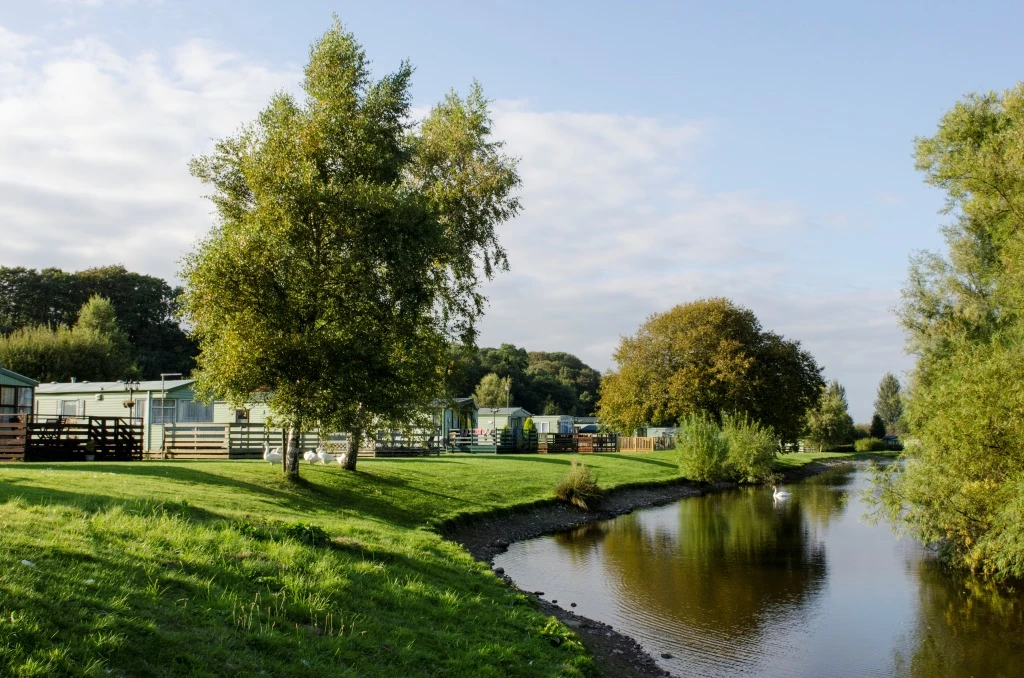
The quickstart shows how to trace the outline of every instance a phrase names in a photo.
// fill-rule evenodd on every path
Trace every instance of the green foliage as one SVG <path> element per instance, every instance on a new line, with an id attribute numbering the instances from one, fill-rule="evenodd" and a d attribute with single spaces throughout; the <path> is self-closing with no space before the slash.
<path id="1" fill-rule="evenodd" d="M 718 423 L 708 414 L 701 412 L 688 415 L 679 423 L 679 431 L 677 437 L 677 458 L 682 474 L 689 479 L 704 482 L 713 482 L 725 479 L 726 475 L 725 464 L 729 451 L 729 444 Z"/>
<path id="2" fill-rule="evenodd" d="M 511 402 L 533 413 L 591 416 L 595 413 L 597 396 L 600 388 L 600 374 L 573 355 L 559 352 L 528 352 L 511 344 L 504 344 L 498 348 L 482 348 L 475 350 L 460 347 L 454 351 L 448 389 L 452 394 L 457 395 L 473 392 L 490 372 L 511 380 Z"/>
<path id="3" fill-rule="evenodd" d="M 950 564 L 1001 578 L 1024 577 L 1024 531 L 1020 518 L 1024 495 L 1024 392 L 1017 386 L 1024 382 L 1024 203 L 1024 83 L 1004 92 L 968 95 L 943 116 L 934 136 L 916 140 L 917 164 L 927 183 L 945 190 L 950 223 L 942 228 L 949 254 L 925 253 L 913 258 L 900 312 L 910 348 L 919 356 L 910 383 L 904 419 L 914 444 L 908 446 L 905 470 L 893 469 L 880 477 L 880 505 L 917 539 L 938 545 Z"/>
<path id="4" fill-rule="evenodd" d="M 885 441 L 878 437 L 870 437 L 861 439 L 855 441 L 854 448 L 856 452 L 866 452 L 883 451 L 889 449 L 889 448 Z"/>
<path id="5" fill-rule="evenodd" d="M 73 377 L 83 380 L 98 381 L 120 380 L 136 372 L 130 362 L 128 342 L 118 326 L 110 301 L 97 296 L 90 299 L 82 309 L 79 322 L 72 328 L 61 326 L 53 330 L 43 326 L 21 328 L 0 339 L 0 363 L 6 367 L 42 382 L 57 381 L 68 381 Z"/>
<path id="6" fill-rule="evenodd" d="M 842 445 L 848 445 L 854 441 L 854 425 L 849 413 L 845 389 L 836 379 L 821 390 L 821 396 L 817 406 L 808 412 L 806 435 L 808 440 L 818 446 L 819 450 L 834 449 Z"/>
<path id="7" fill-rule="evenodd" d="M 700 412 L 686 416 L 680 424 L 677 440 L 677 458 L 682 475 L 693 480 L 708 482 L 727 480 L 745 483 L 761 483 L 771 479 L 778 450 L 778 440 L 773 430 L 760 424 L 746 414 L 724 414 L 721 425 L 708 415 Z"/>
<path id="8" fill-rule="evenodd" d="M 877 412 L 873 414 L 869 430 L 870 437 L 877 438 L 883 438 L 887 433 L 887 429 L 886 424 L 882 416 L 880 416 Z"/>
<path id="9" fill-rule="evenodd" d="M 570 462 L 570 468 L 566 475 L 555 485 L 554 496 L 560 501 L 574 505 L 584 510 L 589 510 L 602 495 L 597 483 L 597 476 L 585 465 L 573 458 Z"/>
<path id="10" fill-rule="evenodd" d="M 891 373 L 886 373 L 881 380 L 878 387 L 875 404 L 876 415 L 881 418 L 885 431 L 880 435 L 899 435 L 902 431 L 903 404 L 900 384 L 896 376 Z"/>
<path id="11" fill-rule="evenodd" d="M 196 347 L 183 331 L 176 318 L 181 290 L 170 286 L 160 278 L 127 271 L 123 266 L 107 266 L 69 273 L 53 268 L 38 270 L 16 267 L 0 267 L 0 335 L 5 335 L 20 329 L 44 326 L 51 328 L 74 325 L 82 306 L 92 297 L 98 295 L 109 300 L 114 309 L 119 327 L 126 337 L 130 347 L 130 361 L 136 365 L 141 378 L 158 378 L 161 372 L 175 371 L 188 374 L 193 367 Z"/>
<path id="12" fill-rule="evenodd" d="M 511 384 L 509 378 L 502 378 L 494 373 L 489 373 L 483 377 L 473 394 L 474 400 L 478 408 L 503 408 L 508 404 L 509 392 Z"/>
<path id="13" fill-rule="evenodd" d="M 763 330 L 753 313 L 721 297 L 680 305 L 662 314 L 652 315 L 632 337 L 623 338 L 615 354 L 617 369 L 602 380 L 599 408 L 602 421 L 614 430 L 630 432 L 648 425 L 671 426 L 689 413 L 702 412 L 718 421 L 725 412 L 744 413 L 773 430 L 785 442 L 795 442 L 803 428 L 805 412 L 817 399 L 822 380 L 815 360 L 795 342 Z"/>
<path id="14" fill-rule="evenodd" d="M 219 141 L 212 154 L 192 160 L 191 173 L 212 187 L 218 221 L 209 235 L 185 261 L 182 276 L 188 282 L 183 312 L 200 343 L 198 389 L 241 403 L 253 392 L 265 391 L 276 419 L 293 432 L 313 424 L 351 433 L 356 444 L 370 428 L 405 423 L 429 410 L 432 399 L 444 395 L 453 343 L 473 344 L 484 301 L 478 283 L 508 265 L 495 228 L 518 213 L 516 162 L 502 153 L 502 143 L 492 140 L 488 103 L 477 83 L 464 98 L 451 92 L 415 127 L 410 123 L 412 66 L 404 62 L 396 72 L 374 81 L 366 54 L 354 37 L 337 22 L 312 46 L 301 101 L 281 92 L 240 134 Z M 288 471 L 297 475 L 297 445 L 288 445 Z M 347 456 L 346 468 L 355 468 L 355 454 Z"/>
<path id="15" fill-rule="evenodd" d="M 747 483 L 763 483 L 771 479 L 779 445 L 774 431 L 769 427 L 762 426 L 746 414 L 740 415 L 723 415 L 722 434 L 729 448 L 723 466 L 725 476 L 738 482 Z"/>
<path id="16" fill-rule="evenodd" d="M 532 417 L 528 417 L 524 422 L 523 427 L 523 433 L 521 449 L 525 452 L 536 452 L 538 447 L 538 434 L 537 429 Z"/>

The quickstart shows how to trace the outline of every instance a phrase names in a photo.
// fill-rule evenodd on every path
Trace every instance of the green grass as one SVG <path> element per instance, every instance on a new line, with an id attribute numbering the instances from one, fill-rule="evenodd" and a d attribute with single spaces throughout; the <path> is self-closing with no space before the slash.
<path id="1" fill-rule="evenodd" d="M 0 466 L 0 674 L 16 676 L 83 675 L 325 675 L 338 676 L 493 675 L 584 675 L 594 672 L 589 655 L 569 630 L 536 611 L 530 601 L 497 579 L 459 547 L 440 538 L 430 527 L 463 516 L 548 499 L 555 482 L 568 470 L 568 456 L 465 456 L 430 459 L 362 460 L 358 473 L 304 464 L 300 484 L 283 481 L 277 468 L 260 462 L 150 462 L 130 464 L 12 464 Z M 672 452 L 652 455 L 601 455 L 586 458 L 604 487 L 669 480 L 677 474 Z"/>
<path id="2" fill-rule="evenodd" d="M 853 461 L 866 459 L 889 458 L 895 458 L 901 453 L 896 451 L 885 451 L 883 452 L 860 453 L 842 452 L 801 452 L 781 454 L 776 458 L 775 469 L 779 471 L 804 466 L 816 461 L 843 460 Z"/>
<path id="3" fill-rule="evenodd" d="M 169 462 L 0 465 L 0 675 L 176 676 L 237 675 L 308 676 L 408 676 L 431 675 L 518 676 L 589 675 L 595 671 L 589 654 L 568 628 L 536 611 L 531 601 L 504 584 L 458 546 L 439 537 L 436 526 L 472 515 L 552 500 L 552 487 L 567 473 L 571 455 L 448 455 L 429 459 L 360 460 L 358 472 L 303 464 L 300 483 L 283 481 L 279 469 L 263 462 Z M 649 454 L 587 456 L 580 459 L 597 474 L 602 489 L 679 480 L 674 450 Z M 779 464 L 808 463 L 824 455 L 784 455 Z"/>

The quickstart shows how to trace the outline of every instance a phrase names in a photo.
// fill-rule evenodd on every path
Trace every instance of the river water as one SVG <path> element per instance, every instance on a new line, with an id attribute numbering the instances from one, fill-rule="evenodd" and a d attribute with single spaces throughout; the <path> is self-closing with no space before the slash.
<path id="1" fill-rule="evenodd" d="M 884 523 L 870 525 L 861 492 L 871 486 L 867 468 L 837 470 L 784 488 L 793 496 L 775 503 L 770 489 L 750 488 L 686 499 L 550 536 L 516 543 L 494 560 L 523 590 L 544 591 L 543 597 L 579 614 L 602 621 L 637 639 L 666 669 L 679 676 L 1024 676 L 1024 595 L 1004 592 L 943 572 L 930 551 L 909 540 L 898 540 Z"/>

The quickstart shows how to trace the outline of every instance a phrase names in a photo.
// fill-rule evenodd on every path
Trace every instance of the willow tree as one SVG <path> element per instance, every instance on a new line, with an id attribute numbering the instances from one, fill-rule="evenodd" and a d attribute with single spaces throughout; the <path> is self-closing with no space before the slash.
<path id="1" fill-rule="evenodd" d="M 516 165 L 492 137 L 487 102 L 476 83 L 465 98 L 452 92 L 416 125 L 410 119 L 411 66 L 404 62 L 397 71 L 378 80 L 371 79 L 365 52 L 338 21 L 312 46 L 300 97 L 276 94 L 254 122 L 217 143 L 213 153 L 192 160 L 191 173 L 212 187 L 217 219 L 212 231 L 184 261 L 184 316 L 199 341 L 198 390 L 242 403 L 254 392 L 265 393 L 274 421 L 288 431 L 284 465 L 286 473 L 297 476 L 300 433 L 314 426 L 352 434 L 344 466 L 354 470 L 359 443 L 370 428 L 409 422 L 443 391 L 451 343 L 473 343 L 484 300 L 478 284 L 508 265 L 495 228 L 518 212 Z"/>
<path id="2" fill-rule="evenodd" d="M 949 563 L 999 577 L 1024 578 L 1024 423 L 1024 255 L 1024 82 L 1008 91 L 968 95 L 942 116 L 934 136 L 916 140 L 917 168 L 924 173 L 926 182 L 945 191 L 948 222 L 942 229 L 948 251 L 918 254 L 912 261 L 900 315 L 917 362 L 910 380 L 905 419 L 910 432 L 906 466 L 894 468 L 883 484 L 883 507 L 917 539 L 938 545 Z"/>

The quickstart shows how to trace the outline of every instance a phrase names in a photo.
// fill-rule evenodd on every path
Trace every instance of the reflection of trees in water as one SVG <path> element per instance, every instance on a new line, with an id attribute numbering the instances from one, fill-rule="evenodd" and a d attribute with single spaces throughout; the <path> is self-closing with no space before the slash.
<path id="1" fill-rule="evenodd" d="M 822 528 L 828 527 L 832 518 L 838 516 L 847 505 L 849 498 L 849 490 L 852 479 L 853 469 L 848 466 L 832 469 L 805 481 L 799 486 L 798 495 L 800 506 L 812 520 L 815 525 Z"/>
<path id="2" fill-rule="evenodd" d="M 735 637 L 756 635 L 769 617 L 801 608 L 820 587 L 826 570 L 824 544 L 809 538 L 803 514 L 796 502 L 774 508 L 770 495 L 745 493 L 717 494 L 680 501 L 677 532 L 648 529 L 641 514 L 626 515 L 607 525 L 601 548 L 607 573 L 617 582 L 623 601 L 673 625 L 712 630 Z"/>
<path id="3" fill-rule="evenodd" d="M 989 585 L 970 579 L 964 579 L 952 575 L 933 560 L 925 559 L 910 563 L 918 581 L 918 607 L 915 627 L 904 644 L 895 650 L 894 674 L 926 677 L 957 676 L 1024 676 L 1024 598 L 1021 593 L 1002 592 Z"/>

